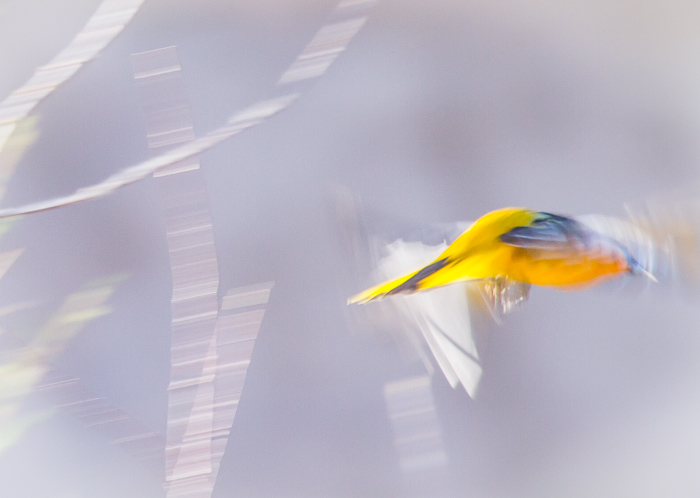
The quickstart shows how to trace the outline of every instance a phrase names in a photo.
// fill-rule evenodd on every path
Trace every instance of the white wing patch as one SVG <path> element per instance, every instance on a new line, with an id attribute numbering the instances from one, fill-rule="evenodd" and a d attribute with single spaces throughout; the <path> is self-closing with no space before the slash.
<path id="1" fill-rule="evenodd" d="M 396 306 L 401 314 L 416 324 L 440 368 L 450 384 L 455 388 L 461 384 L 472 398 L 476 395 L 482 372 L 479 357 L 472 335 L 470 316 L 466 298 L 465 286 L 470 284 L 459 283 L 424 292 L 398 296 L 385 301 L 386 305 Z M 384 280 L 404 274 L 433 260 L 446 248 L 446 243 L 430 246 L 417 242 L 406 242 L 398 240 L 386 247 L 387 254 L 380 262 L 377 269 L 378 279 Z"/>

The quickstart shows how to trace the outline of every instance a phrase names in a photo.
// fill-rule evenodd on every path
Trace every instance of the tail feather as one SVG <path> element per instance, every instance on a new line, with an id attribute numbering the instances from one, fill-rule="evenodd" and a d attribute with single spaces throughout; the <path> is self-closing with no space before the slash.
<path id="1" fill-rule="evenodd" d="M 383 297 L 400 293 L 409 293 L 417 291 L 421 288 L 421 282 L 428 277 L 446 266 L 449 261 L 445 258 L 436 261 L 415 272 L 406 275 L 394 280 L 389 281 L 366 290 L 352 297 L 348 300 L 348 304 L 358 303 L 360 304 L 383 298 Z"/>
<path id="2" fill-rule="evenodd" d="M 411 278 L 418 272 L 414 272 L 414 273 L 403 276 L 397 279 L 380 284 L 363 291 L 348 299 L 348 304 L 363 304 L 375 300 L 381 299 L 387 295 L 393 290 Z"/>

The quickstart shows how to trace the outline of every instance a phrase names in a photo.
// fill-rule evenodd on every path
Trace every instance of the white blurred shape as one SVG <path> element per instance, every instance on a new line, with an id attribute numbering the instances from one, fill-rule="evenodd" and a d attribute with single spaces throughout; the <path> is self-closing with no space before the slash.
<path id="1" fill-rule="evenodd" d="M 0 152 L 14 131 L 18 122 L 29 114 L 39 102 L 72 76 L 87 62 L 91 60 L 118 35 L 142 5 L 145 0 L 105 0 L 99 6 L 96 11 L 79 33 L 72 39 L 70 43 L 47 64 L 37 69 L 32 77 L 22 86 L 13 92 L 0 103 Z"/>
<path id="2" fill-rule="evenodd" d="M 110 308 L 104 304 L 113 293 L 121 277 L 113 277 L 104 280 L 90 283 L 86 288 L 68 296 L 61 307 L 46 323 L 29 344 L 24 344 L 18 339 L 14 347 L 4 349 L 2 356 L 8 360 L 0 362 L 0 452 L 15 443 L 26 429 L 50 415 L 50 411 L 23 413 L 21 409 L 26 397 L 33 390 L 41 390 L 51 395 L 57 393 L 56 386 L 64 387 L 75 382 L 75 379 L 56 381 L 57 373 L 48 363 L 64 350 L 68 342 L 82 330 L 87 323 L 110 312 Z M 91 395 L 84 396 L 80 394 L 68 402 L 64 396 L 53 397 L 54 406 L 66 407 L 84 422 L 90 419 L 90 425 L 100 425 L 104 427 L 114 422 L 119 422 L 124 418 L 123 413 L 115 409 L 104 400 Z M 74 388 L 70 394 L 76 394 Z M 86 414 L 86 408 L 91 411 Z"/>
<path id="3" fill-rule="evenodd" d="M 367 19 L 366 13 L 376 0 L 352 0 L 340 2 L 331 16 L 335 20 L 322 26 L 302 52 L 280 78 L 277 84 L 278 86 L 297 82 L 322 76 L 339 55 L 345 50 L 352 39 L 359 31 L 365 23 Z"/>
<path id="4" fill-rule="evenodd" d="M 274 284 L 273 282 L 266 282 L 260 284 L 238 288 L 234 292 L 230 291 L 223 299 L 221 304 L 220 311 L 225 311 L 238 309 L 246 307 L 265 304 L 269 299 L 271 289 Z"/>
<path id="5" fill-rule="evenodd" d="M 437 416 L 431 389 L 431 376 L 426 375 L 407 378 L 387 383 L 384 388 L 384 397 L 402 472 L 407 473 L 413 473 L 443 467 L 447 462 L 447 457 L 443 446 L 442 433 Z"/>
<path id="6" fill-rule="evenodd" d="M 409 295 L 395 296 L 383 302 L 396 306 L 401 315 L 407 318 L 418 326 L 437 363 L 450 384 L 454 388 L 461 384 L 470 396 L 475 397 L 482 373 L 479 357 L 473 338 L 466 289 L 466 282 L 456 284 Z M 432 261 L 447 247 L 446 243 L 435 246 L 430 246 L 417 242 L 406 242 L 398 240 L 386 246 L 386 255 L 377 266 L 378 280 L 387 280 L 412 271 Z"/>
<path id="7" fill-rule="evenodd" d="M 173 285 L 172 315 L 171 377 L 169 388 L 164 487 L 169 498 L 207 498 L 211 496 L 236 412 L 256 338 L 273 283 L 266 283 L 232 290 L 218 303 L 219 271 L 206 189 L 199 170 L 199 159 L 195 156 L 154 171 L 162 194 Z M 193 126 L 175 47 L 171 46 L 133 55 L 134 75 L 143 93 L 149 146 L 154 149 L 183 142 L 185 147 L 196 142 Z M 235 126 L 254 123 L 277 108 L 273 101 L 257 103 L 235 117 L 230 123 Z"/>
<path id="8" fill-rule="evenodd" d="M 17 250 L 7 251 L 0 254 L 0 278 L 2 278 L 18 258 L 23 253 L 24 249 L 15 249 Z"/>
<path id="9" fill-rule="evenodd" d="M 346 47 L 349 42 L 359 31 L 366 21 L 366 16 L 323 26 L 288 70 L 283 74 L 278 83 L 280 85 L 322 76 L 334 61 Z"/>
<path id="10" fill-rule="evenodd" d="M 299 97 L 299 93 L 284 93 L 268 100 L 259 101 L 230 117 L 227 124 L 200 137 L 189 140 L 192 131 L 191 127 L 170 129 L 166 135 L 178 135 L 177 139 L 170 141 L 160 135 L 161 131 L 149 130 L 149 145 L 156 147 L 183 142 L 160 155 L 138 164 L 124 169 L 97 184 L 79 189 L 72 194 L 13 208 L 0 209 L 0 218 L 29 214 L 107 196 L 117 189 L 144 179 L 160 170 L 190 158 L 262 122 L 285 109 Z M 333 13 L 334 21 L 323 26 L 281 78 L 279 84 L 288 83 L 322 75 L 358 32 L 366 20 L 365 12 L 374 4 L 374 0 L 359 0 L 340 3 Z M 166 54 L 152 54 L 168 48 L 134 55 L 146 64 L 137 63 L 134 69 L 135 77 L 140 83 L 150 78 L 176 73 L 181 66 L 171 63 L 155 65 L 147 59 L 152 55 L 159 61 L 169 58 Z M 0 128 L 0 147 L 13 132 L 16 121 L 27 115 L 38 101 L 18 107 L 11 100 L 4 109 L 0 104 Z M 119 0 L 106 0 L 104 12 L 122 12 L 114 6 Z M 99 19 L 126 19 L 126 10 L 119 15 L 106 16 Z M 115 37 L 114 28 L 105 31 Z M 125 0 L 121 0 L 126 5 L 133 5 Z M 130 0 L 139 4 L 143 0 Z"/>
<path id="11" fill-rule="evenodd" d="M 214 378 L 217 365 L 216 342 L 216 333 L 211 339 L 201 375 L 197 380 L 196 394 L 189 414 L 187 418 L 185 431 L 175 449 L 176 459 L 166 478 L 168 485 L 168 496 L 188 496 L 190 492 L 195 496 L 206 496 L 212 494 L 214 482 L 210 478 L 212 470 L 211 459 L 211 438 L 213 426 L 214 386 Z"/>
<path id="12" fill-rule="evenodd" d="M 194 156 L 235 135 L 262 122 L 266 119 L 288 107 L 299 95 L 291 94 L 255 104 L 230 119 L 228 124 L 213 131 L 208 134 L 170 149 L 162 154 L 138 164 L 127 168 L 94 185 L 78 189 L 75 193 L 14 208 L 0 209 L 0 218 L 15 216 L 34 213 L 107 196 L 118 189 L 141 180 L 153 174 L 159 170 Z"/>

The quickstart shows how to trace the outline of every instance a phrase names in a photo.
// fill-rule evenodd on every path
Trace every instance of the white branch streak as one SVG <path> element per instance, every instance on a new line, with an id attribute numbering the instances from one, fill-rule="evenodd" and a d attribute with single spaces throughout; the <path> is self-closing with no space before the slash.
<path id="1" fill-rule="evenodd" d="M 29 214 L 108 196 L 118 188 L 134 183 L 151 175 L 160 169 L 196 155 L 229 138 L 261 122 L 283 110 L 299 97 L 299 93 L 287 93 L 282 96 L 265 101 L 257 102 L 230 118 L 228 124 L 192 141 L 176 147 L 158 156 L 123 170 L 92 186 L 79 189 L 72 194 L 13 208 L 0 209 L 0 218 Z M 279 80 L 278 87 L 285 87 L 290 84 L 319 77 L 325 73 L 331 64 L 350 42 L 366 21 L 366 12 L 374 4 L 374 0 L 342 1 L 335 10 L 333 22 L 324 25 Z M 0 145 L 2 141 L 4 119 L 0 108 Z M 135 4 L 137 0 L 130 0 Z"/>
<path id="2" fill-rule="evenodd" d="M 38 68 L 29 80 L 0 103 L 0 152 L 14 131 L 18 122 L 29 114 L 37 104 L 70 78 L 87 62 L 95 58 L 123 29 L 143 4 L 144 0 L 104 0 L 80 32 L 72 39 L 70 43 L 47 64 Z"/>
<path id="3" fill-rule="evenodd" d="M 28 214 L 104 197 L 121 187 L 134 183 L 151 175 L 159 169 L 198 154 L 227 139 L 261 122 L 286 108 L 297 98 L 299 94 L 292 94 L 265 101 L 256 103 L 230 119 L 229 123 L 204 136 L 170 150 L 161 155 L 125 169 L 109 177 L 100 183 L 89 187 L 79 189 L 72 194 L 14 208 L 0 209 L 0 218 Z"/>

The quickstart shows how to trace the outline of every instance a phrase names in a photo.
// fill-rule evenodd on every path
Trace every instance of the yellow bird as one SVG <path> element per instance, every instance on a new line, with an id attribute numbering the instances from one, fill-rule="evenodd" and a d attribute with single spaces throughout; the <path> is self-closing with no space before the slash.
<path id="1" fill-rule="evenodd" d="M 623 274 L 643 274 L 655 281 L 654 277 L 636 261 L 630 250 L 621 243 L 588 227 L 579 221 L 563 216 L 520 208 L 505 208 L 488 213 L 476 221 L 430 264 L 412 273 L 369 289 L 349 299 L 348 303 L 364 303 L 396 294 L 413 293 L 461 281 L 491 281 L 520 282 L 529 288 L 529 284 L 565 288 L 579 288 L 602 282 Z"/>

